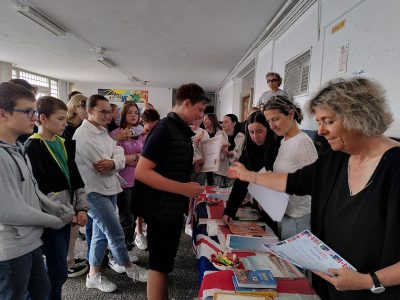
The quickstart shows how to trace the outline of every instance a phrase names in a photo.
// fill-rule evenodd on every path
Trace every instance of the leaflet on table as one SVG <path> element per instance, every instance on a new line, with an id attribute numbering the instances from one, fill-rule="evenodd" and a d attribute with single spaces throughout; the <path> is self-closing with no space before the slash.
<path id="1" fill-rule="evenodd" d="M 326 274 L 331 275 L 328 271 L 329 268 L 349 268 L 357 271 L 354 267 L 309 231 L 306 230 L 298 234 L 283 241 L 273 244 L 265 244 L 264 247 L 272 253 L 304 269 L 322 272 Z"/>
<path id="2" fill-rule="evenodd" d="M 259 204 L 270 217 L 275 221 L 280 222 L 286 210 L 288 203 L 289 199 L 289 195 L 285 193 L 275 191 L 271 189 L 264 187 L 260 185 L 253 184 L 249 184 L 248 189 L 249 193 L 256 199 Z M 258 173 L 265 173 L 267 169 L 263 168 Z"/>
<path id="3" fill-rule="evenodd" d="M 218 171 L 220 163 L 221 151 L 221 150 L 223 143 L 223 137 L 224 136 L 220 135 L 219 136 L 201 141 L 200 146 L 203 157 L 204 163 L 201 172 L 213 172 Z"/>
<path id="4" fill-rule="evenodd" d="M 242 236 L 238 235 L 228 234 L 226 238 L 226 247 L 231 249 L 238 250 L 243 250 L 258 251 L 265 252 L 265 248 L 264 245 L 267 244 L 271 243 L 273 244 L 278 242 L 278 238 L 275 236 L 254 237 L 248 236 Z"/>
<path id="5" fill-rule="evenodd" d="M 276 256 L 272 254 L 268 253 L 269 254 L 262 254 L 251 256 L 244 257 L 240 258 L 240 260 L 246 270 L 262 270 L 267 269 L 271 271 L 274 277 L 279 278 L 303 278 L 304 274 L 300 272 L 298 268 L 292 264 L 287 261 Z"/>

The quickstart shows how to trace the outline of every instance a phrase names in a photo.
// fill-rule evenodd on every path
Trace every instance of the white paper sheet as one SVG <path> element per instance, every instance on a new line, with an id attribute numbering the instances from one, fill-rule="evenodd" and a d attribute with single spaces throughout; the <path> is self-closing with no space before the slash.
<path id="1" fill-rule="evenodd" d="M 222 146 L 223 142 L 223 136 L 221 135 L 216 136 L 216 137 L 208 139 L 201 141 L 200 147 L 203 157 L 204 163 L 201 172 L 213 172 L 218 171 L 220 163 L 221 151 Z"/>
<path id="2" fill-rule="evenodd" d="M 248 189 L 249 193 L 253 196 L 268 215 L 275 221 L 280 222 L 287 208 L 288 203 L 289 199 L 289 195 L 282 192 L 278 192 L 260 185 L 253 184 L 249 184 Z M 265 173 L 267 169 L 263 168 L 258 173 Z"/>
<path id="3" fill-rule="evenodd" d="M 309 231 L 307 230 L 276 244 L 265 244 L 265 249 L 278 256 L 304 269 L 322 272 L 326 274 L 333 275 L 328 272 L 328 268 L 349 268 L 356 271 L 356 269 L 344 259 Z"/>

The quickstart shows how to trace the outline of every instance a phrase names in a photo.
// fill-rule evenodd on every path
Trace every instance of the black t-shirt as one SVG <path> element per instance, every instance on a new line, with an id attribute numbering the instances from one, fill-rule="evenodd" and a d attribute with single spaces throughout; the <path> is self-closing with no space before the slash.
<path id="1" fill-rule="evenodd" d="M 144 146 L 142 152 L 142 156 L 152 161 L 158 165 L 166 160 L 167 154 L 165 150 L 170 148 L 171 139 L 170 132 L 168 128 L 162 124 L 153 128 L 151 132 L 147 138 Z"/>

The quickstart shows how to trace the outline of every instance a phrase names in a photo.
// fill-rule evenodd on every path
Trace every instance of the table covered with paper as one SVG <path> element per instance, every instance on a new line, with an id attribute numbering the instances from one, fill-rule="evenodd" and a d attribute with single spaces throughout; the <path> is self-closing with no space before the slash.
<path id="1" fill-rule="evenodd" d="M 193 247 L 196 255 L 198 268 L 198 281 L 200 286 L 199 293 L 199 299 L 204 299 L 211 300 L 216 291 L 234 293 L 235 289 L 232 279 L 233 273 L 231 267 L 219 264 L 212 261 L 211 257 L 218 252 L 222 253 L 226 252 L 235 254 L 241 263 L 235 267 L 246 269 L 270 269 L 277 281 L 277 295 L 274 299 L 287 300 L 294 299 L 315 300 L 320 299 L 312 288 L 308 279 L 292 264 L 274 255 L 268 254 L 265 248 L 265 244 L 276 244 L 278 239 L 270 228 L 264 222 L 259 222 L 255 219 L 243 221 L 246 225 L 243 230 L 255 231 L 257 235 L 260 225 L 265 231 L 265 235 L 251 236 L 233 234 L 229 227 L 223 224 L 222 219 L 224 208 L 228 197 L 223 195 L 219 201 L 211 205 L 207 204 L 206 190 L 204 195 L 195 201 L 193 208 Z M 233 223 L 240 228 L 240 221 Z M 237 229 L 234 225 L 231 229 L 235 230 Z M 246 217 L 252 214 L 245 213 Z"/>

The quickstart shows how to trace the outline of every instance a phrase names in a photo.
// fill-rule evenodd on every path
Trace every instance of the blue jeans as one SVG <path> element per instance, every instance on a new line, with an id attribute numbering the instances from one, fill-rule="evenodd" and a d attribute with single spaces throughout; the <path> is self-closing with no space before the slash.
<path id="1" fill-rule="evenodd" d="M 108 244 L 113 257 L 119 265 L 124 266 L 128 265 L 130 261 L 127 248 L 125 244 L 125 239 L 123 230 L 116 214 L 116 195 L 107 196 L 92 192 L 87 195 L 87 199 L 90 205 L 90 209 L 88 213 L 93 218 L 93 232 L 89 254 L 89 264 L 92 266 L 100 267 L 102 263 Z"/>
<path id="2" fill-rule="evenodd" d="M 50 293 L 46 299 L 51 300 L 61 300 L 62 288 L 68 277 L 67 262 L 67 257 L 70 238 L 71 225 L 69 223 L 63 227 L 56 230 L 48 228 L 45 229 L 42 238 L 44 245 L 44 250 L 46 257 L 46 264 L 51 285 Z"/>
<path id="3" fill-rule="evenodd" d="M 0 300 L 25 300 L 27 297 L 28 292 L 31 300 L 43 300 L 48 296 L 50 289 L 50 284 L 44 265 L 41 249 L 38 248 L 22 256 L 5 261 L 0 261 Z"/>
<path id="4" fill-rule="evenodd" d="M 286 215 L 282 218 L 281 222 L 278 223 L 278 231 L 280 235 L 279 239 L 283 240 L 295 235 L 307 229 L 309 230 L 310 228 L 310 214 L 301 217 L 295 218 L 290 217 Z"/>
<path id="5" fill-rule="evenodd" d="M 87 218 L 88 220 L 85 229 L 86 240 L 87 248 L 86 259 L 89 260 L 89 255 L 91 242 L 92 238 L 93 225 L 93 221 L 88 212 Z"/>

